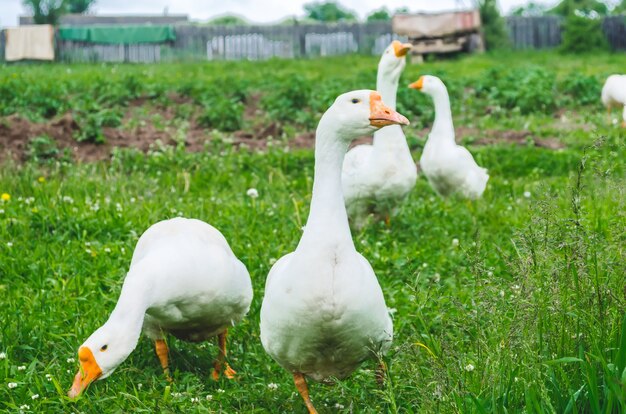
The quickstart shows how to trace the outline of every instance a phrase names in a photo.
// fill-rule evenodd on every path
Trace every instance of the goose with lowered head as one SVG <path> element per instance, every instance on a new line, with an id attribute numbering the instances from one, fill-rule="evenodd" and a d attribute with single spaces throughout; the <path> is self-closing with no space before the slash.
<path id="1" fill-rule="evenodd" d="M 349 215 L 356 227 L 362 227 L 369 212 L 381 213 L 388 219 L 397 206 L 408 194 L 415 184 L 417 177 L 417 170 L 404 134 L 400 125 L 392 125 L 375 132 L 372 145 L 359 145 L 351 149 L 346 155 L 342 169 L 342 181 L 345 200 Z M 378 66 L 377 79 L 377 89 L 380 93 L 383 101 L 390 109 L 396 110 L 396 97 L 399 81 L 406 64 L 405 56 L 411 48 L 411 44 L 403 44 L 396 40 L 383 53 Z"/>
<path id="2" fill-rule="evenodd" d="M 621 126 L 626 128 L 626 75 L 615 74 L 609 76 L 603 86 L 601 94 L 601 99 L 603 104 L 607 109 L 608 119 L 611 124 L 611 112 L 613 108 L 622 108 L 622 121 Z"/>
<path id="3" fill-rule="evenodd" d="M 314 182 L 310 210 L 306 226 L 296 250 L 288 254 L 275 263 L 268 276 L 261 311 L 261 340 L 264 348 L 273 359 L 293 375 L 294 381 L 310 413 L 317 413 L 310 399 L 305 378 L 323 380 L 331 377 L 344 378 L 354 371 L 360 363 L 379 351 L 383 353 L 389 348 L 392 339 L 393 329 L 380 285 L 368 261 L 356 251 L 351 235 L 342 191 L 341 166 L 350 142 L 358 137 L 390 125 L 407 125 L 408 120 L 384 104 L 376 91 L 361 90 L 341 94 L 321 118 L 316 133 Z"/>
<path id="4" fill-rule="evenodd" d="M 409 86 L 432 97 L 435 108 L 435 119 L 420 159 L 420 166 L 422 171 L 435 191 L 442 196 L 448 196 L 455 193 L 469 199 L 479 199 L 486 187 L 489 176 L 486 169 L 478 166 L 470 152 L 455 142 L 455 132 L 452 119 L 449 96 L 445 85 L 438 77 L 427 75 L 421 77 Z"/>
<path id="5" fill-rule="evenodd" d="M 235 256 L 223 235 L 216 229 L 203 221 L 192 219 L 176 218 L 156 223 L 146 230 L 138 241 L 117 303 L 106 323 L 96 330 L 78 349 L 80 369 L 68 394 L 72 398 L 76 397 L 93 381 L 106 378 L 127 358 L 137 345 L 142 329 L 149 338 L 155 341 L 156 353 L 169 380 L 168 353 L 165 334 L 169 333 L 181 339 L 196 342 L 218 335 L 219 353 L 214 363 L 213 379 L 217 379 L 223 370 L 225 377 L 232 378 L 235 373 L 226 362 L 226 330 L 245 316 L 249 309 L 253 295 L 250 277 L 246 268 Z"/>

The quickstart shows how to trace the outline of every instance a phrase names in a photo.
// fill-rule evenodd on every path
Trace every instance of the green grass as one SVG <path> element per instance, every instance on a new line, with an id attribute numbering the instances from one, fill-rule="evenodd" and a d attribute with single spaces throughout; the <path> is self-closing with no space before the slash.
<path id="1" fill-rule="evenodd" d="M 157 147 L 147 155 L 132 151 L 117 151 L 110 162 L 77 165 L 63 160 L 17 165 L 7 162 L 0 166 L 0 193 L 10 194 L 10 200 L 0 204 L 0 353 L 0 410 L 44 412 L 306 412 L 289 376 L 265 354 L 259 340 L 259 312 L 265 279 L 273 260 L 295 249 L 308 213 L 314 163 L 312 151 L 284 151 L 281 144 L 263 153 L 236 149 L 215 139 L 202 153 L 188 154 L 180 147 Z M 455 123 L 478 130 L 532 130 L 536 136 L 557 138 L 568 145 L 560 150 L 504 144 L 470 147 L 479 162 L 490 170 L 491 178 L 483 199 L 473 203 L 436 197 L 423 176 L 388 228 L 380 222 L 353 234 L 357 247 L 375 269 L 394 317 L 395 343 L 387 359 L 390 375 L 384 387 L 378 389 L 374 376 L 375 362 L 367 363 L 351 377 L 332 386 L 311 384 L 312 399 L 321 412 L 480 413 L 616 413 L 626 411 L 626 307 L 624 247 L 626 243 L 625 151 L 623 130 L 605 125 L 604 113 L 598 105 L 568 104 L 566 115 L 573 120 L 567 127 L 549 111 L 522 112 L 507 108 L 484 114 L 490 97 L 455 103 Z M 77 367 L 76 350 L 83 340 L 106 320 L 115 303 L 137 239 L 151 223 L 180 215 L 203 219 L 220 229 L 251 273 L 255 296 L 249 316 L 230 332 L 230 363 L 239 374 L 237 381 L 210 380 L 211 364 L 218 348 L 213 344 L 190 344 L 170 338 L 174 383 L 166 383 L 151 343 L 143 337 L 132 355 L 111 377 L 93 384 L 76 403 L 65 398 Z M 262 87 L 263 79 L 296 74 L 324 83 L 323 74 L 331 74 L 337 88 L 357 84 L 360 76 L 374 77 L 375 59 L 350 58 L 313 61 L 142 66 L 114 66 L 125 73 L 149 73 L 141 85 L 173 82 L 185 71 L 232 71 L 232 77 Z M 408 68 L 407 80 L 427 71 L 448 73 L 451 79 L 480 79 L 494 65 L 541 68 L 559 79 L 574 71 L 596 76 L 619 70 L 626 58 L 616 55 L 577 58 L 543 54 L 474 57 Z M 112 71 L 112 66 L 43 66 L 0 67 L 0 73 L 18 73 L 20 77 L 45 80 L 70 68 L 74 77 L 85 82 Z M 420 125 L 430 125 L 430 112 L 406 131 L 418 159 L 424 140 Z M 251 186 L 260 191 L 257 200 L 245 195 Z"/>

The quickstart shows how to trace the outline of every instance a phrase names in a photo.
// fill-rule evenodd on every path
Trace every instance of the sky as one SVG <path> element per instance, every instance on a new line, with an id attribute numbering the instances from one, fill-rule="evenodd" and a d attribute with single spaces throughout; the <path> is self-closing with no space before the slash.
<path id="1" fill-rule="evenodd" d="M 287 16 L 303 16 L 303 10 L 302 5 L 312 0 L 97 0 L 93 12 L 100 14 L 163 14 L 166 9 L 171 14 L 187 14 L 192 20 L 206 20 L 212 17 L 230 13 L 240 15 L 253 22 L 268 23 L 278 21 Z M 386 6 L 391 10 L 408 5 L 410 11 L 425 11 L 448 10 L 460 6 L 470 7 L 472 0 L 337 0 L 343 6 L 356 12 L 362 19 L 373 10 Z M 0 0 L 0 27 L 14 26 L 18 24 L 18 16 L 27 14 L 21 0 Z M 502 11 L 506 13 L 517 6 L 527 3 L 529 0 L 499 0 Z M 536 0 L 537 2 L 552 5 L 558 0 Z"/>

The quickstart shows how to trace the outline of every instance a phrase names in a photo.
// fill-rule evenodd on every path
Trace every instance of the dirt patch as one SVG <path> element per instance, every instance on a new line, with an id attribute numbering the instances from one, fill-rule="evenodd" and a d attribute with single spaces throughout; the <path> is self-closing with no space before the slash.
<path id="1" fill-rule="evenodd" d="M 113 148 L 134 148 L 147 153 L 158 141 L 165 145 L 173 145 L 182 140 L 189 152 L 198 152 L 203 150 L 207 142 L 215 137 L 212 131 L 199 125 L 196 121 L 197 108 L 184 120 L 177 118 L 177 106 L 191 103 L 188 97 L 180 96 L 170 96 L 174 105 L 161 105 L 142 98 L 130 102 L 120 128 L 103 128 L 104 144 L 76 141 L 74 137 L 79 131 L 79 126 L 70 112 L 51 121 L 40 123 L 33 122 L 16 115 L 0 118 L 0 159 L 12 158 L 17 161 L 26 161 L 28 154 L 30 141 L 36 137 L 47 136 L 53 139 L 59 149 L 68 151 L 76 161 L 92 161 L 109 159 Z M 302 132 L 289 139 L 284 139 L 284 130 L 281 124 L 274 122 L 262 122 L 262 112 L 259 108 L 260 96 L 252 95 L 247 99 L 244 117 L 247 125 L 253 125 L 244 131 L 237 131 L 231 134 L 219 133 L 235 146 L 257 150 L 263 150 L 272 145 L 285 146 L 296 149 L 313 148 L 315 143 L 314 131 Z M 468 138 L 473 145 L 488 145 L 507 143 L 526 146 L 530 144 L 540 147 L 554 150 L 564 148 L 564 144 L 555 138 L 539 138 L 526 131 L 512 131 L 482 130 L 461 127 L 456 129 L 457 140 Z M 361 137 L 353 142 L 352 146 L 372 143 L 372 137 Z M 429 134 L 429 129 L 419 131 L 418 136 L 425 137 Z"/>

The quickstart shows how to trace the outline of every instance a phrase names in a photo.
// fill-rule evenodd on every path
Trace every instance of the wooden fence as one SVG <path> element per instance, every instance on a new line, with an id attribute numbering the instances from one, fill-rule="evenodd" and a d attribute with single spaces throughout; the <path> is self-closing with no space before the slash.
<path id="1" fill-rule="evenodd" d="M 516 49 L 540 49 L 558 47 L 561 43 L 561 18 L 554 16 L 545 16 L 543 17 L 510 17 L 506 19 L 507 26 L 512 47 Z"/>
<path id="2" fill-rule="evenodd" d="M 70 62 L 148 62 L 190 60 L 262 60 L 272 58 L 296 58 L 340 55 L 354 53 L 379 55 L 395 36 L 392 32 L 391 24 L 386 22 L 376 22 L 363 24 L 355 23 L 333 24 L 261 26 L 219 26 L 175 25 L 176 40 L 166 44 L 107 45 L 65 41 L 57 41 L 56 48 L 58 59 Z M 506 19 L 512 47 L 516 49 L 532 49 L 553 48 L 561 45 L 562 19 L 554 16 L 539 17 L 510 17 Z M 626 50 L 626 16 L 605 17 L 602 27 L 610 46 L 614 50 Z M 0 60 L 4 59 L 4 33 L 0 37 Z"/>

